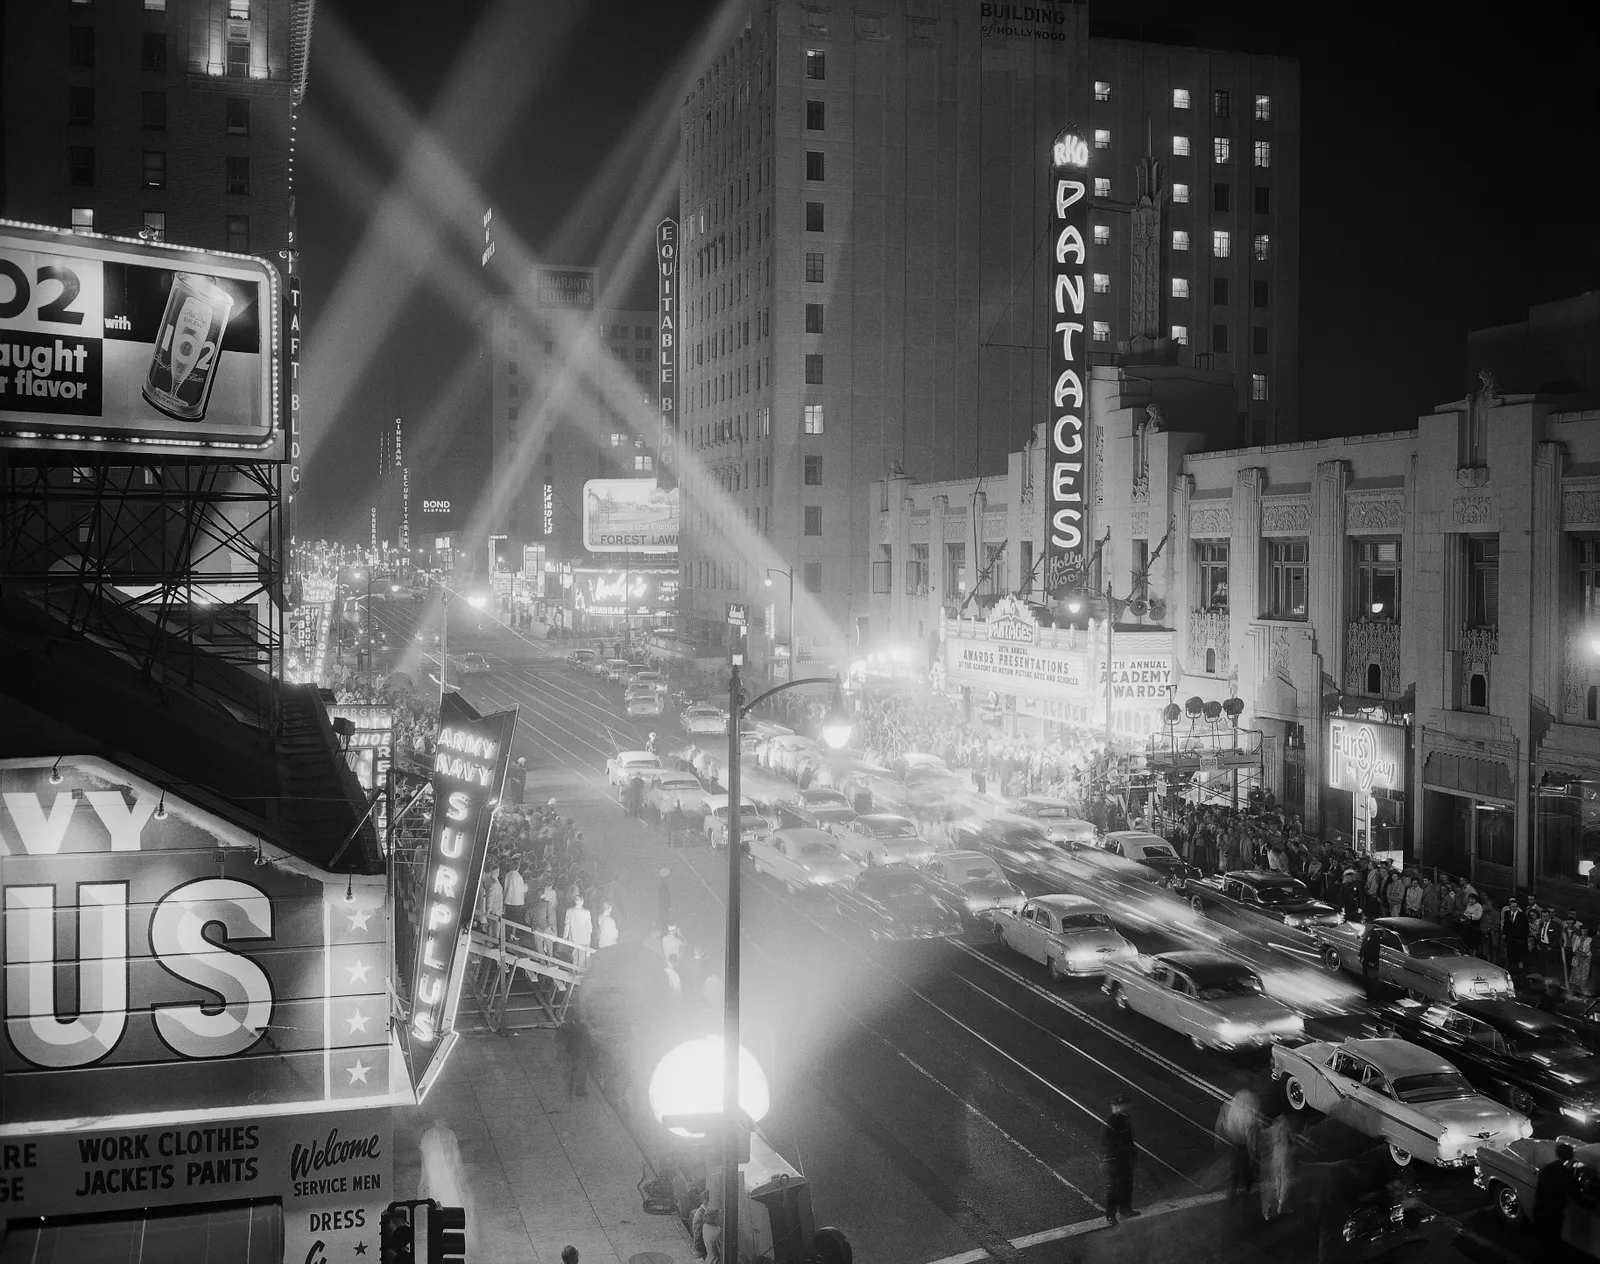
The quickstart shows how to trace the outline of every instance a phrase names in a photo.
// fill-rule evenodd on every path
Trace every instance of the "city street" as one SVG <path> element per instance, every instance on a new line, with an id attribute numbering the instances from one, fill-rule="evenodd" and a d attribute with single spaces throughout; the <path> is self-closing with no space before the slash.
<path id="1" fill-rule="evenodd" d="M 1002 1259 L 1123 1257 L 1224 1259 L 1241 1247 L 1258 1259 L 1287 1247 L 1312 1250 L 1316 1229 L 1298 1220 L 1263 1225 L 1255 1200 L 1225 1202 L 1226 1154 L 1213 1130 L 1221 1104 L 1242 1087 L 1274 1100 L 1263 1057 L 1198 1051 L 1177 1034 L 1115 1007 L 1092 981 L 1051 982 L 1043 968 L 994 944 L 980 929 L 959 939 L 871 944 L 854 937 L 829 898 L 789 893 L 745 868 L 745 1041 L 763 1062 L 774 1092 L 765 1134 L 811 1183 L 818 1222 L 838 1224 L 867 1258 L 910 1264 L 994 1255 Z M 466 678 L 462 692 L 483 711 L 519 706 L 517 754 L 528 758 L 527 799 L 555 798 L 562 812 L 575 818 L 605 880 L 616 892 L 623 943 L 640 942 L 654 927 L 666 868 L 673 916 L 686 940 L 719 956 L 727 853 L 706 847 L 668 848 L 658 827 L 628 817 L 605 779 L 604 761 L 618 749 L 641 748 L 653 726 L 666 750 L 677 740 L 671 718 L 632 722 L 622 714 L 619 688 L 564 668 L 565 647 L 459 614 L 451 625 L 450 652 L 483 652 L 492 670 Z M 1533 1243 L 1495 1224 L 1469 1175 L 1414 1165 L 1425 1199 L 1441 1217 L 1426 1233 L 1439 1249 L 1515 1257 Z M 1101 1126 L 1115 1095 L 1128 1094 L 1139 1147 L 1134 1202 L 1152 1217 L 1127 1221 L 1107 1240 L 1102 1218 Z M 424 606 L 400 600 L 376 605 L 378 624 L 399 644 L 412 640 Z M 1176 942 L 1129 928 L 1142 949 L 1161 950 Z M 757 787 L 771 776 L 746 764 Z M 1192 1228 L 1207 1244 L 1197 1256 Z"/>

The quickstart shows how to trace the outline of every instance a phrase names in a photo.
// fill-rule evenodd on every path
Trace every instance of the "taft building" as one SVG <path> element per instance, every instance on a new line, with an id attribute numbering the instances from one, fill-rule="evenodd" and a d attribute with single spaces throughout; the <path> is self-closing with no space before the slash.
<path id="1" fill-rule="evenodd" d="M 898 0 L 870 13 L 835 5 L 755 0 L 746 30 L 706 68 L 682 104 L 682 360 L 680 412 L 684 499 L 682 570 L 685 632 L 719 641 L 729 601 L 772 608 L 751 639 L 752 658 L 783 657 L 790 578 L 796 603 L 794 655 L 843 663 L 870 636 L 870 482 L 893 470 L 921 482 L 1003 471 L 1046 410 L 1047 178 L 1051 140 L 1069 122 L 1090 142 L 1089 345 L 1097 362 L 1194 369 L 1225 381 L 1230 444 L 1292 440 L 1297 423 L 1299 69 L 1286 59 L 1092 37 L 1083 4 L 988 5 L 966 0 Z"/>

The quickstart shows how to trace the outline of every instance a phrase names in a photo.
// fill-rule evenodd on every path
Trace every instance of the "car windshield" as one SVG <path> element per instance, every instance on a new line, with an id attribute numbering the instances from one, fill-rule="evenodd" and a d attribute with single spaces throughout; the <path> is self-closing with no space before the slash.
<path id="1" fill-rule="evenodd" d="M 1462 1098 L 1474 1095 L 1471 1087 L 1459 1072 L 1451 1070 L 1401 1077 L 1393 1082 L 1394 1095 L 1399 1101 L 1407 1103 L 1422 1103 Z"/>
<path id="2" fill-rule="evenodd" d="M 1262 885 L 1256 889 L 1259 900 L 1263 905 L 1277 905 L 1305 899 L 1308 894 L 1306 889 L 1299 881 L 1290 883 Z"/>
<path id="3" fill-rule="evenodd" d="M 834 855 L 836 849 L 830 844 L 819 841 L 801 843 L 799 850 L 804 856 L 815 858 L 825 858 Z"/>
<path id="4" fill-rule="evenodd" d="M 1196 996 L 1202 1000 L 1219 1000 L 1260 995 L 1263 991 L 1259 980 L 1252 974 L 1242 974 L 1237 976 L 1209 980 L 1203 984 L 1197 986 Z"/>
<path id="5" fill-rule="evenodd" d="M 998 870 L 991 866 L 984 866 L 970 865 L 965 867 L 956 876 L 959 881 L 998 880 L 1002 877 Z"/>
<path id="6" fill-rule="evenodd" d="M 1175 851 L 1168 844 L 1143 844 L 1141 854 L 1144 859 L 1156 858 L 1167 859 L 1177 859 Z"/>
<path id="7" fill-rule="evenodd" d="M 669 791 L 679 791 L 687 789 L 700 789 L 698 780 L 688 777 L 682 778 L 664 778 L 657 781 L 658 788 Z"/>
<path id="8" fill-rule="evenodd" d="M 844 796 L 834 791 L 808 791 L 803 793 L 802 797 L 805 802 L 814 806 L 838 806 L 847 804 Z"/>
<path id="9" fill-rule="evenodd" d="M 1512 1050 L 1519 1055 L 1553 1052 L 1580 1047 L 1574 1036 L 1562 1028 L 1554 1024 L 1529 1030 L 1520 1028 L 1512 1032 L 1505 1033 Z"/>
<path id="10" fill-rule="evenodd" d="M 1429 959 L 1470 955 L 1463 941 L 1453 936 L 1440 936 L 1412 941 L 1407 947 L 1408 954 L 1419 959 Z"/>
<path id="11" fill-rule="evenodd" d="M 658 757 L 645 755 L 626 758 L 624 762 L 626 766 L 636 768 L 657 768 L 661 767 Z"/>
<path id="12" fill-rule="evenodd" d="M 910 821 L 868 821 L 867 826 L 868 830 L 874 837 L 885 838 L 912 837 L 916 836 L 916 828 Z"/>
<path id="13" fill-rule="evenodd" d="M 1111 928 L 1111 922 L 1106 914 L 1098 912 L 1064 914 L 1061 919 L 1062 930 L 1067 931 Z"/>

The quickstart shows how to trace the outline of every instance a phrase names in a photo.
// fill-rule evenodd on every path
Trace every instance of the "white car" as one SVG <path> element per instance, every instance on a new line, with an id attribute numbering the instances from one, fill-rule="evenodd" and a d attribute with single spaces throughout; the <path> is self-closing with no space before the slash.
<path id="1" fill-rule="evenodd" d="M 619 788 L 626 786 L 632 777 L 637 774 L 648 781 L 652 776 L 662 771 L 663 766 L 658 756 L 648 751 L 633 750 L 619 752 L 607 760 L 606 769 L 608 783 Z"/>
<path id="2" fill-rule="evenodd" d="M 667 682 L 665 678 L 660 672 L 648 671 L 642 671 L 634 674 L 628 683 L 625 695 L 628 696 L 651 689 L 664 694 L 667 690 Z"/>
<path id="3" fill-rule="evenodd" d="M 869 813 L 834 826 L 833 833 L 843 851 L 857 860 L 870 864 L 925 864 L 933 859 L 937 851 L 934 844 L 921 836 L 915 822 L 906 817 L 885 813 Z"/>
<path id="4" fill-rule="evenodd" d="M 728 842 L 729 797 L 725 794 L 708 795 L 706 799 L 708 810 L 704 818 L 704 830 L 712 848 L 725 848 Z M 742 805 L 740 824 L 741 840 L 747 843 L 753 838 L 767 836 L 774 828 L 752 800 L 744 799 Z"/>
<path id="5" fill-rule="evenodd" d="M 684 709 L 680 714 L 679 723 L 685 733 L 696 735 L 725 735 L 727 731 L 727 716 L 720 708 L 707 704 L 694 704 Z"/>
<path id="6" fill-rule="evenodd" d="M 1285 1097 L 1293 1110 L 1315 1109 L 1370 1137 L 1386 1142 L 1396 1164 L 1407 1165 L 1415 1158 L 1437 1166 L 1467 1166 L 1481 1144 L 1504 1144 L 1532 1135 L 1529 1118 L 1476 1092 L 1452 1063 L 1418 1046 L 1397 1038 L 1351 1039 L 1336 1044 L 1318 1040 L 1292 1049 L 1277 1047 L 1272 1050 L 1272 1075 L 1284 1083 Z"/>
<path id="7" fill-rule="evenodd" d="M 1259 976 L 1247 966 L 1225 955 L 1204 951 L 1182 950 L 1110 964 L 1107 968 L 1104 989 L 1120 1008 L 1131 1009 L 1189 1038 L 1196 1049 L 1236 1050 L 1300 1038 L 1304 1020 L 1283 1004 L 1266 996 Z"/>
<path id="8" fill-rule="evenodd" d="M 624 681 L 628 670 L 631 665 L 626 659 L 611 659 L 605 661 L 600 672 L 606 679 L 615 683 Z"/>
<path id="9" fill-rule="evenodd" d="M 1113 928 L 1109 915 L 1094 901 L 1075 895 L 1056 894 L 1030 898 L 1020 909 L 997 908 L 990 914 L 997 943 L 1046 966 L 1053 980 L 1104 974 L 1110 964 L 1130 961 L 1137 956 L 1137 949 Z"/>
<path id="10" fill-rule="evenodd" d="M 1028 795 L 1017 801 L 1014 812 L 1037 822 L 1051 840 L 1055 842 L 1094 845 L 1098 842 L 1098 832 L 1092 823 L 1077 817 L 1071 804 L 1065 800 L 1043 795 Z"/>
<path id="11" fill-rule="evenodd" d="M 630 691 L 625 700 L 625 714 L 630 717 L 646 717 L 659 718 L 664 714 L 665 704 L 663 694 L 653 688 L 636 692 Z"/>
<path id="12" fill-rule="evenodd" d="M 658 815 L 663 817 L 675 810 L 698 819 L 703 819 L 707 811 L 707 795 L 698 777 L 689 772 L 663 771 L 652 775 L 644 795 L 644 805 Z"/>
<path id="13" fill-rule="evenodd" d="M 754 868 L 785 883 L 791 891 L 809 888 L 824 888 L 854 883 L 864 867 L 842 852 L 834 838 L 820 830 L 800 828 L 785 828 L 750 840 L 749 852 Z"/>
<path id="14" fill-rule="evenodd" d="M 784 773 L 792 767 L 796 755 L 801 752 L 813 753 L 819 760 L 823 757 L 820 748 L 810 739 L 798 734 L 777 734 L 765 740 L 756 750 L 756 758 L 758 765 L 770 771 Z"/>

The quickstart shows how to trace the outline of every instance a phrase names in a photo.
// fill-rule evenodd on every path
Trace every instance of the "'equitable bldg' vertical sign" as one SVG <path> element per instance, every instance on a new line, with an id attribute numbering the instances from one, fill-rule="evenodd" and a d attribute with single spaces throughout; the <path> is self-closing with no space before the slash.
<path id="1" fill-rule="evenodd" d="M 657 227 L 658 279 L 658 350 L 657 357 L 659 424 L 657 470 L 657 486 L 663 490 L 671 490 L 677 487 L 676 354 L 678 279 L 678 226 L 675 220 L 666 217 Z"/>
<path id="2" fill-rule="evenodd" d="M 1086 336 L 1086 230 L 1089 146 L 1077 129 L 1069 124 L 1056 138 L 1051 152 L 1050 191 L 1053 237 L 1049 307 L 1049 417 L 1047 455 L 1048 513 L 1044 576 L 1046 593 L 1079 584 L 1084 566 L 1086 483 L 1085 441 L 1086 389 L 1089 356 Z"/>

